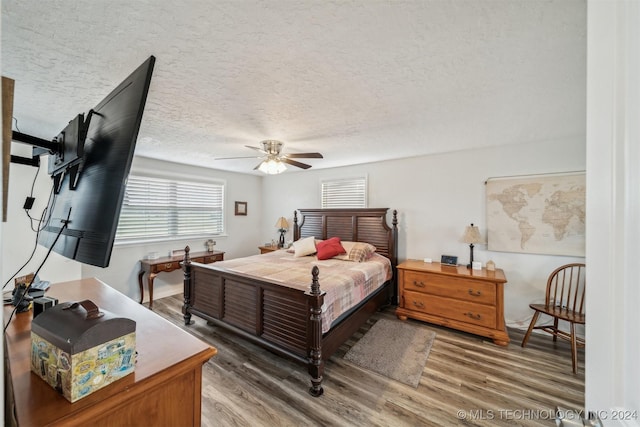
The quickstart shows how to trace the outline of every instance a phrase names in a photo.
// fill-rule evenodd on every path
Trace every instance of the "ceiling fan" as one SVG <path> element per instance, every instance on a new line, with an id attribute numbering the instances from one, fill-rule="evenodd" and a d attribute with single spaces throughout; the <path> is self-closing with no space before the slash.
<path id="1" fill-rule="evenodd" d="M 214 160 L 242 159 L 243 158 L 260 158 L 264 159 L 253 169 L 269 174 L 277 174 L 283 172 L 286 168 L 285 163 L 303 169 L 307 169 L 312 166 L 292 159 L 297 158 L 323 158 L 322 154 L 318 153 L 295 153 L 285 154 L 281 152 L 283 146 L 282 142 L 275 140 L 265 140 L 260 142 L 262 148 L 246 145 L 246 147 L 260 152 L 261 156 L 237 157 L 217 158 Z"/>

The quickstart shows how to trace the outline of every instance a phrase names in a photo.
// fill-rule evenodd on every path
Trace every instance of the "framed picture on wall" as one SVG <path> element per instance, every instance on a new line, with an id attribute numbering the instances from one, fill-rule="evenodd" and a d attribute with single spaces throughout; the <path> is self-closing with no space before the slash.
<path id="1" fill-rule="evenodd" d="M 236 201 L 235 204 L 235 215 L 238 216 L 246 216 L 247 214 L 247 202 L 242 202 Z"/>

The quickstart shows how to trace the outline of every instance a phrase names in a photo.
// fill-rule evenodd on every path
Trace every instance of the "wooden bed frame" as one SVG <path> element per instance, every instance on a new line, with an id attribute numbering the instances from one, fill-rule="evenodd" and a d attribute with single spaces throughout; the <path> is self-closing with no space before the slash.
<path id="1" fill-rule="evenodd" d="M 367 242 L 376 246 L 376 252 L 390 259 L 393 271 L 393 278 L 365 300 L 338 319 L 327 333 L 322 334 L 321 309 L 324 297 L 318 278 L 319 270 L 317 266 L 313 267 L 310 276 L 310 290 L 306 292 L 286 287 L 216 267 L 216 263 L 206 264 L 190 262 L 189 247 L 185 248 L 184 269 L 184 304 L 182 310 L 186 326 L 191 323 L 191 316 L 195 315 L 212 323 L 230 330 L 247 339 L 260 345 L 277 354 L 292 358 L 307 365 L 311 380 L 310 395 L 319 396 L 323 394 L 322 381 L 325 361 L 378 310 L 386 304 L 397 304 L 397 284 L 395 268 L 397 264 L 397 211 L 393 211 L 392 227 L 387 226 L 386 217 L 388 208 L 375 209 L 299 209 L 302 220 L 298 221 L 298 213 L 294 211 L 294 240 L 311 236 L 321 239 L 338 236 L 345 241 Z"/>

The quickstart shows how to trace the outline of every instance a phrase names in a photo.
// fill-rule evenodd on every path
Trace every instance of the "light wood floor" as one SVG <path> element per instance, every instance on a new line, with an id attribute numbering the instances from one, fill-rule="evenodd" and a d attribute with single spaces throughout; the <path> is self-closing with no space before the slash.
<path id="1" fill-rule="evenodd" d="M 584 351 L 579 352 L 579 375 L 572 374 L 569 343 L 559 341 L 554 345 L 550 335 L 533 335 L 525 349 L 520 347 L 523 332 L 509 330 L 511 341 L 508 347 L 498 347 L 488 340 L 460 332 L 409 320 L 435 331 L 437 335 L 417 389 L 356 367 L 343 359 L 345 353 L 378 318 L 395 318 L 392 308 L 376 314 L 327 362 L 323 381 L 324 395 L 318 398 L 311 397 L 307 392 L 309 381 L 306 367 L 273 354 L 217 327 L 209 326 L 201 319 L 194 317 L 195 324 L 185 328 L 181 312 L 182 296 L 178 295 L 154 301 L 154 311 L 218 349 L 218 353 L 203 368 L 202 426 L 308 426 L 312 425 L 341 426 L 497 426 L 501 425 L 554 426 L 556 406 L 579 411 L 584 410 Z"/>

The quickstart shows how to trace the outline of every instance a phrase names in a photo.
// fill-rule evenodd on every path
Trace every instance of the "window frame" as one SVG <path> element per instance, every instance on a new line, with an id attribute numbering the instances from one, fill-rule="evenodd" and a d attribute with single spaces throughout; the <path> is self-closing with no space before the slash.
<path id="1" fill-rule="evenodd" d="M 361 175 L 359 176 L 355 176 L 330 179 L 324 179 L 320 181 L 320 204 L 322 209 L 339 208 L 368 208 L 368 175 Z M 355 184 L 356 181 L 362 181 L 362 193 L 357 195 L 358 197 L 362 199 L 363 206 L 348 203 L 343 206 L 331 206 L 331 204 L 327 205 L 325 202 L 326 198 L 325 193 L 325 185 L 330 184 L 348 183 L 350 181 L 354 182 L 354 186 L 360 184 Z M 339 203 L 333 203 L 339 205 Z"/>
<path id="2" fill-rule="evenodd" d="M 123 238 L 122 236 L 118 239 L 118 230 L 120 227 L 122 215 L 126 208 L 126 192 L 122 204 L 114 246 L 121 246 L 152 243 L 157 242 L 167 242 L 185 240 L 191 240 L 195 238 L 212 237 L 220 237 L 226 235 L 227 215 L 226 209 L 227 205 L 226 199 L 227 195 L 227 184 L 225 180 L 211 179 L 205 179 L 203 180 L 188 176 L 164 176 L 153 174 L 149 174 L 138 172 L 132 172 L 128 177 L 126 185 L 128 186 L 132 178 L 149 183 L 158 182 L 168 183 L 169 185 L 178 186 L 192 185 L 193 188 L 210 186 L 220 192 L 219 200 L 220 206 L 218 210 L 221 217 L 219 231 L 214 233 L 198 231 L 186 234 L 177 234 L 177 228 L 179 224 L 177 220 L 173 226 L 173 231 L 166 235 L 152 236 L 140 236 Z M 172 201 L 175 209 L 167 209 L 168 215 L 174 214 L 174 219 L 179 211 L 177 201 L 178 197 L 178 193 L 174 193 Z"/>

